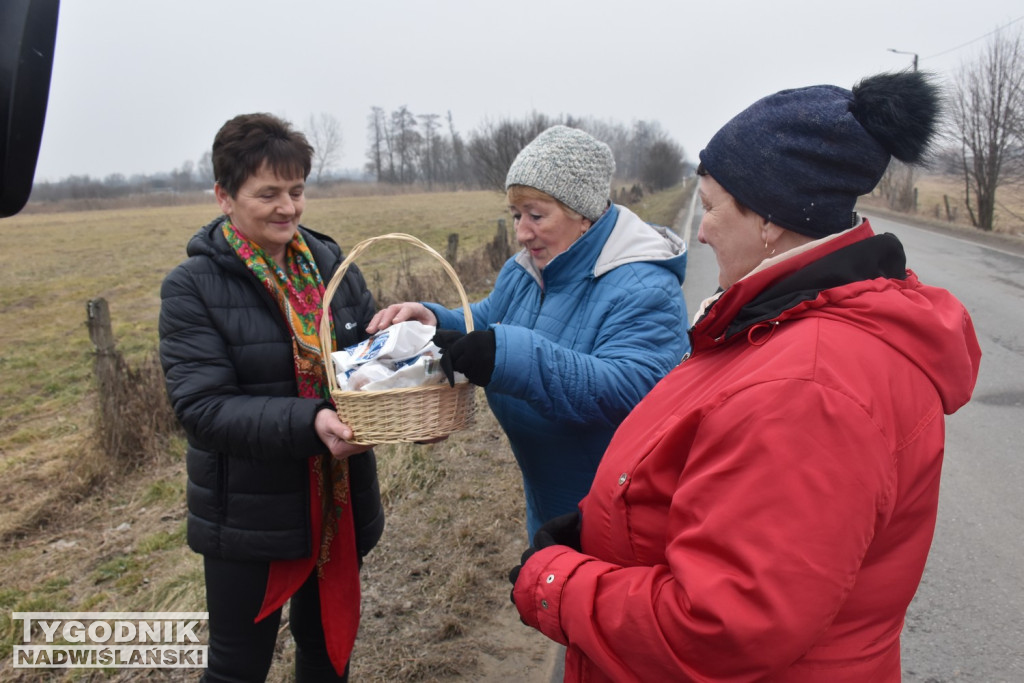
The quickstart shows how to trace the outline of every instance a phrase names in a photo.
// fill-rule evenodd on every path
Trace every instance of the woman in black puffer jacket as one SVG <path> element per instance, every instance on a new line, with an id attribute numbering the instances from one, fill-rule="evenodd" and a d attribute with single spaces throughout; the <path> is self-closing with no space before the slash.
<path id="1" fill-rule="evenodd" d="M 188 259 L 169 274 L 161 289 L 160 353 L 172 405 L 188 436 L 188 544 L 204 556 L 210 631 L 209 661 L 204 680 L 264 680 L 271 663 L 283 603 L 291 597 L 290 624 L 296 643 L 297 680 L 344 680 L 359 613 L 358 564 L 380 538 L 384 523 L 373 452 L 345 441 L 352 436 L 330 404 L 317 339 L 324 287 L 343 260 L 340 248 L 331 238 L 299 226 L 312 151 L 303 135 L 275 116 L 255 114 L 238 116 L 225 124 L 213 142 L 215 193 L 224 215 L 202 228 L 188 243 Z M 350 267 L 330 307 L 337 349 L 359 342 L 376 307 L 358 268 Z"/>

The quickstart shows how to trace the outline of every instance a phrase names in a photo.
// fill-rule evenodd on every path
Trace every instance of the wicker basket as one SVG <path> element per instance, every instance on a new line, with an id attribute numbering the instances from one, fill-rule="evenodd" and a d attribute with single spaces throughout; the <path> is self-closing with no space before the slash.
<path id="1" fill-rule="evenodd" d="M 331 394 L 340 419 L 353 430 L 352 443 L 365 445 L 425 441 L 440 438 L 468 427 L 473 420 L 475 386 L 465 381 L 459 382 L 452 388 L 447 382 L 429 386 L 372 391 L 345 391 L 338 388 L 331 351 L 330 317 L 323 314 L 319 332 L 320 344 Z M 413 236 L 401 233 L 391 233 L 367 239 L 355 245 L 329 282 L 323 299 L 325 307 L 329 305 L 351 263 L 373 243 L 388 240 L 410 243 L 425 251 L 439 261 L 457 289 L 462 304 L 467 333 L 474 329 L 467 297 L 455 271 L 439 253 Z"/>

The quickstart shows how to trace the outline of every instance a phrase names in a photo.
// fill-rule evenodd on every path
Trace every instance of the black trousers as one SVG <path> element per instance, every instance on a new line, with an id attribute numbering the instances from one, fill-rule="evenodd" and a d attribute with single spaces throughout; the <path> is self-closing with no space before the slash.
<path id="1" fill-rule="evenodd" d="M 281 609 L 258 622 L 253 623 L 263 603 L 270 563 L 231 561 L 204 556 L 209 632 L 208 667 L 201 680 L 207 683 L 261 683 L 266 680 L 272 662 L 281 616 Z M 344 682 L 348 681 L 348 665 L 343 676 L 338 676 L 329 659 L 321 619 L 318 585 L 315 570 L 291 599 L 289 613 L 290 629 L 295 641 L 295 679 L 297 683 Z"/>

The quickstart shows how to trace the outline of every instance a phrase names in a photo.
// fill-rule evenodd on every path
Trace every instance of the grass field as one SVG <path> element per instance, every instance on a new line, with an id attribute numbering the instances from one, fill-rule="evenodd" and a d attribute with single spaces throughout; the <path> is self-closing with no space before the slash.
<path id="1" fill-rule="evenodd" d="M 964 201 L 965 191 L 962 177 L 947 175 L 918 175 L 914 182 L 918 191 L 916 216 L 920 218 L 947 226 L 969 230 L 973 230 L 970 220 L 970 214 Z M 1011 235 L 1024 235 L 1024 184 L 1009 184 L 998 188 L 993 232 Z M 885 201 L 876 193 L 861 199 L 861 204 L 874 207 L 885 207 Z"/>
<path id="2" fill-rule="evenodd" d="M 94 435 L 96 395 L 92 372 L 94 353 L 86 328 L 86 302 L 99 296 L 107 300 L 119 349 L 133 365 L 153 357 L 156 348 L 160 282 L 184 258 L 187 239 L 218 213 L 212 199 L 201 205 L 23 214 L 0 222 L 0 469 L 5 483 L 0 510 L 0 679 L 7 681 L 65 680 L 138 680 L 122 671 L 75 670 L 41 675 L 11 668 L 10 654 L 17 635 L 10 618 L 13 611 L 200 611 L 204 605 L 201 562 L 184 544 L 184 445 L 179 437 L 161 454 L 126 468 L 97 452 Z M 480 393 L 477 426 L 433 446 L 378 447 L 382 487 L 389 515 L 384 539 L 363 566 L 364 615 L 353 661 L 353 678 L 360 681 L 435 680 L 526 680 L 547 641 L 512 618 L 506 574 L 520 554 L 525 536 L 519 475 L 506 444 Z M 459 264 L 492 240 L 498 219 L 507 217 L 502 195 L 488 191 L 310 199 L 302 223 L 334 237 L 346 251 L 362 239 L 388 232 L 409 232 L 444 254 L 449 233 L 459 234 Z M 430 257 L 375 245 L 358 264 L 375 290 L 393 288 L 396 260 L 414 260 L 412 271 L 433 268 Z M 682 187 L 644 199 L 634 209 L 648 220 L 668 225 L 689 196 Z M 271 681 L 290 681 L 291 643 L 283 636 Z M 471 300 L 481 297 L 489 288 L 486 278 L 466 286 Z M 147 673 L 148 680 L 194 680 L 168 671 Z"/>

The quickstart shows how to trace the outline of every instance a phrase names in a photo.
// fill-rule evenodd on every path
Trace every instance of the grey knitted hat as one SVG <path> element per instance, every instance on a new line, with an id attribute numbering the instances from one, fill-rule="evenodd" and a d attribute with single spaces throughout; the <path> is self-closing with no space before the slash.
<path id="1" fill-rule="evenodd" d="M 558 200 L 591 221 L 596 221 L 608 207 L 611 181 L 615 166 L 611 148 L 584 131 L 557 124 L 544 131 L 518 153 L 509 170 L 505 184 L 506 190 L 513 185 L 523 185 L 539 190 Z"/>

